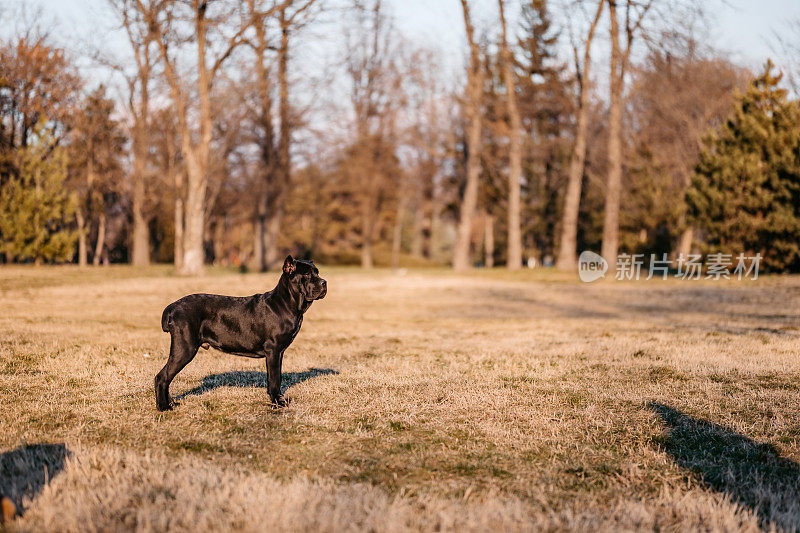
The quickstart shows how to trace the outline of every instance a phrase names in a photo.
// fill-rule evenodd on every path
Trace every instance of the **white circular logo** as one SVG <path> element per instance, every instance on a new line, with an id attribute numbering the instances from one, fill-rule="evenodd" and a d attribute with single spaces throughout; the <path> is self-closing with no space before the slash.
<path id="1" fill-rule="evenodd" d="M 591 251 L 582 251 L 579 257 L 578 265 L 579 277 L 584 282 L 591 282 L 604 277 L 608 269 L 608 262 L 601 256 Z"/>

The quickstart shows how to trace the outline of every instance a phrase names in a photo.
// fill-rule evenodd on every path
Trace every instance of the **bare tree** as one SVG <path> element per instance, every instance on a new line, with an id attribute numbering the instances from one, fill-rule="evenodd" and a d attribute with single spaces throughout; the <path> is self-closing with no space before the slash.
<path id="1" fill-rule="evenodd" d="M 467 159 L 466 182 L 463 198 L 461 203 L 459 221 L 453 257 L 453 266 L 456 271 L 463 271 L 471 268 L 471 242 L 473 221 L 477 206 L 480 169 L 481 109 L 484 73 L 481 64 L 480 49 L 476 40 L 474 28 L 471 20 L 469 4 L 467 0 L 461 0 L 466 35 L 470 53 L 465 103 L 464 108 L 467 121 Z"/>
<path id="2" fill-rule="evenodd" d="M 296 17 L 313 4 L 313 1 L 308 1 L 298 10 L 291 13 L 287 12 L 288 6 L 284 5 L 279 11 L 280 42 L 278 50 L 278 75 L 279 97 L 278 109 L 279 123 L 279 133 L 277 151 L 277 162 L 276 185 L 273 204 L 274 210 L 267 226 L 267 240 L 268 246 L 265 253 L 267 265 L 276 263 L 280 260 L 277 243 L 284 211 L 283 199 L 291 177 L 290 159 L 291 125 L 289 98 L 288 66 L 289 54 L 289 36 Z"/>
<path id="3" fill-rule="evenodd" d="M 290 36 L 307 22 L 312 8 L 318 0 L 308 0 L 301 2 L 287 0 L 280 4 L 263 0 L 246 0 L 255 30 L 255 38 L 248 41 L 255 53 L 256 78 L 259 106 L 259 125 L 262 131 L 259 141 L 261 153 L 261 163 L 259 171 L 261 178 L 254 222 L 254 267 L 262 271 L 279 262 L 278 238 L 283 217 L 286 191 L 291 177 L 290 147 L 293 125 L 293 119 L 289 99 L 290 92 L 288 74 L 288 67 L 290 55 Z M 276 143 L 272 112 L 273 100 L 270 64 L 273 59 L 277 64 L 278 104 L 278 134 Z M 276 18 L 279 34 L 276 46 L 267 30 L 270 17 Z"/>
<path id="4" fill-rule="evenodd" d="M 597 0 L 595 13 L 585 38 L 579 41 L 573 39 L 572 48 L 579 94 L 578 95 L 577 124 L 573 148 L 570 157 L 567 188 L 564 199 L 564 205 L 560 238 L 556 266 L 562 270 L 575 270 L 577 265 L 577 242 L 578 218 L 587 144 L 589 93 L 589 72 L 591 64 L 591 47 L 604 5 L 606 0 Z M 578 51 L 582 47 L 582 54 Z"/>
<path id="5" fill-rule="evenodd" d="M 750 73 L 715 55 L 712 50 L 698 50 L 698 41 L 691 37 L 676 39 L 659 39 L 642 64 L 632 69 L 631 88 L 626 99 L 626 107 L 637 118 L 630 127 L 637 149 L 632 156 L 632 166 L 640 166 L 643 160 L 660 170 L 647 178 L 648 187 L 659 191 L 657 196 L 667 195 L 675 200 L 638 213 L 636 209 L 625 209 L 621 218 L 621 227 L 629 231 L 638 229 L 631 226 L 631 221 L 641 217 L 640 233 L 644 228 L 652 235 L 657 234 L 659 225 L 674 231 L 672 253 L 674 259 L 691 252 L 694 230 L 686 221 L 686 206 L 683 199 L 691 183 L 691 177 L 703 146 L 703 139 L 710 130 L 719 126 L 731 113 L 735 91 L 746 87 L 751 77 Z M 637 183 L 632 183 L 625 189 L 635 188 Z"/>
<path id="6" fill-rule="evenodd" d="M 350 98 L 355 117 L 355 139 L 350 148 L 350 168 L 346 170 L 360 217 L 361 266 L 370 269 L 373 265 L 373 244 L 380 231 L 382 206 L 390 197 L 391 178 L 395 168 L 394 159 L 394 142 L 396 138 L 396 115 L 398 107 L 402 104 L 400 94 L 401 80 L 396 62 L 397 58 L 394 48 L 394 30 L 381 0 L 374 0 L 366 4 L 358 0 L 353 3 L 355 22 L 346 29 L 346 51 L 345 64 L 351 86 Z"/>
<path id="7" fill-rule="evenodd" d="M 399 189 L 397 197 L 397 201 L 392 235 L 391 264 L 393 270 L 398 270 L 400 266 L 400 257 L 402 245 L 402 233 L 404 216 L 407 208 L 409 191 L 408 190 L 408 179 L 404 172 L 401 172 L 399 178 Z"/>
<path id="8" fill-rule="evenodd" d="M 210 154 L 214 120 L 211 97 L 214 82 L 226 60 L 243 41 L 243 36 L 250 24 L 250 20 L 242 20 L 237 24 L 225 24 L 232 16 L 218 17 L 210 16 L 209 11 L 212 6 L 220 5 L 219 11 L 236 12 L 231 4 L 218 0 L 190 0 L 184 3 L 177 0 L 133 0 L 135 8 L 144 19 L 158 46 L 166 80 L 169 86 L 181 137 L 181 149 L 186 168 L 185 199 L 183 203 L 183 234 L 184 246 L 181 273 L 192 275 L 203 272 L 204 254 L 203 241 L 204 237 Z M 190 71 L 194 73 L 193 81 L 179 63 L 179 57 L 194 57 Z M 193 43 L 193 49 L 185 45 Z"/>
<path id="9" fill-rule="evenodd" d="M 115 102 L 106 97 L 106 90 L 103 85 L 84 98 L 79 108 L 74 111 L 71 120 L 71 140 L 68 147 L 70 172 L 74 178 L 69 185 L 77 192 L 78 200 L 76 215 L 79 230 L 78 241 L 78 259 L 80 267 L 86 265 L 88 256 L 87 235 L 92 219 L 97 219 L 97 237 L 93 262 L 95 266 L 100 264 L 105 248 L 107 198 L 113 198 L 119 191 L 118 183 L 122 182 L 120 159 L 126 139 L 117 121 L 112 118 L 115 111 Z"/>
<path id="10" fill-rule="evenodd" d="M 153 165 L 161 179 L 155 183 L 159 191 L 170 191 L 172 195 L 173 210 L 174 216 L 173 221 L 173 251 L 175 268 L 180 271 L 183 248 L 182 236 L 183 226 L 183 185 L 185 170 L 181 159 L 180 140 L 176 118 L 171 109 L 167 108 L 161 108 L 153 112 L 149 134 L 151 145 Z"/>
<path id="11" fill-rule="evenodd" d="M 452 101 L 450 93 L 444 88 L 442 68 L 434 49 L 419 48 L 409 55 L 405 72 L 407 107 L 405 114 L 411 120 L 405 131 L 406 136 L 404 143 L 409 153 L 409 169 L 406 173 L 408 192 L 407 204 L 411 212 L 412 226 L 409 252 L 414 256 L 432 258 L 432 242 L 436 240 L 434 214 L 440 210 L 438 189 L 441 185 L 444 163 L 452 157 L 453 143 L 447 142 L 446 136 L 451 134 L 448 111 Z"/>
<path id="12" fill-rule="evenodd" d="M 483 217 L 484 219 L 484 266 L 487 268 L 494 268 L 494 254 L 495 250 L 494 237 L 494 222 L 495 218 L 493 214 L 486 212 Z"/>
<path id="13" fill-rule="evenodd" d="M 41 33 L 38 28 L 30 26 L 12 42 L 0 42 L 0 75 L 2 94 L 0 101 L 0 115 L 3 119 L 0 125 L 0 151 L 26 147 L 33 131 L 41 118 L 46 117 L 54 127 L 59 140 L 68 132 L 64 126 L 78 100 L 83 81 L 65 51 L 50 44 L 46 35 Z"/>
<path id="14" fill-rule="evenodd" d="M 146 212 L 147 161 L 150 148 L 150 91 L 158 56 L 157 45 L 154 41 L 155 35 L 140 12 L 135 9 L 130 0 L 109 0 L 110 5 L 120 19 L 133 55 L 135 69 L 130 73 L 121 62 L 105 62 L 122 74 L 125 80 L 127 92 L 127 110 L 132 119 L 131 134 L 133 163 L 132 174 L 132 208 L 133 230 L 131 261 L 133 265 L 142 266 L 150 263 L 149 221 Z M 147 7 L 152 10 L 156 8 L 154 3 Z"/>
<path id="15" fill-rule="evenodd" d="M 507 40 L 507 31 L 503 0 L 498 0 L 498 7 L 500 18 L 502 35 L 501 42 L 501 57 L 502 69 L 506 92 L 506 106 L 509 122 L 509 164 L 508 233 L 507 268 L 511 270 L 518 270 L 522 263 L 522 245 L 520 209 L 522 162 L 522 140 L 521 131 L 522 127 L 520 115 L 517 104 L 516 87 L 514 72 L 512 66 L 513 60 Z"/>
<path id="16" fill-rule="evenodd" d="M 274 177 L 274 169 L 276 162 L 272 108 L 273 104 L 271 75 L 269 64 L 274 47 L 267 32 L 268 18 L 273 6 L 266 8 L 261 1 L 247 0 L 250 13 L 254 20 L 255 38 L 249 41 L 255 55 L 255 83 L 258 96 L 256 118 L 258 133 L 257 143 L 260 151 L 260 163 L 257 170 L 258 176 L 255 193 L 257 197 L 253 225 L 254 240 L 253 247 L 253 268 L 263 272 L 268 269 L 267 252 L 267 227 L 273 193 L 272 189 L 278 186 Z"/>
<path id="17" fill-rule="evenodd" d="M 624 43 L 620 43 L 620 27 L 617 10 L 619 0 L 606 0 L 609 9 L 611 49 L 608 142 L 608 174 L 601 255 L 609 261 L 616 261 L 619 244 L 619 213 L 622 184 L 623 149 L 622 144 L 622 115 L 624 83 L 634 40 L 642 28 L 642 24 L 654 1 L 625 0 L 622 4 L 624 8 Z"/>
<path id="18" fill-rule="evenodd" d="M 782 56 L 783 61 L 779 63 L 785 75 L 785 78 L 795 95 L 800 95 L 800 17 L 795 17 L 785 22 L 783 29 L 775 32 L 773 37 L 775 53 Z"/>

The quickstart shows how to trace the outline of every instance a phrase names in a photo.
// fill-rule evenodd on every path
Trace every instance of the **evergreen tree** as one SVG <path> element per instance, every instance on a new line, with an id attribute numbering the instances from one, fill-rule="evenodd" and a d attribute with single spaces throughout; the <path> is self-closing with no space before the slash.
<path id="1" fill-rule="evenodd" d="M 555 50 L 559 36 L 557 32 L 553 30 L 546 0 L 529 0 L 521 5 L 521 27 L 522 33 L 519 38 L 519 46 L 522 51 L 522 57 L 518 65 L 531 84 L 542 86 L 549 81 L 559 78 L 563 70 L 562 66 L 553 66 L 553 62 L 556 61 Z"/>
<path id="2" fill-rule="evenodd" d="M 0 253 L 5 254 L 7 260 L 43 262 L 44 261 L 67 261 L 73 256 L 76 234 L 69 227 L 74 216 L 75 204 L 74 198 L 65 191 L 63 186 L 67 175 L 67 161 L 64 148 L 58 146 L 53 132 L 41 120 L 27 146 L 19 149 L 17 154 L 18 174 L 6 176 L 0 189 Z"/>
<path id="3" fill-rule="evenodd" d="M 692 179 L 692 186 L 686 194 L 692 222 L 701 230 L 708 251 L 719 251 L 732 254 L 762 254 L 764 267 L 770 271 L 800 271 L 800 147 L 800 108 L 797 102 L 787 100 L 787 91 L 779 87 L 781 75 L 772 73 L 773 64 L 768 62 L 763 74 L 752 81 L 746 92 L 738 97 L 734 112 L 718 133 L 709 135 Z"/>
<path id="4" fill-rule="evenodd" d="M 519 79 L 519 108 L 527 135 L 526 146 L 523 152 L 523 236 L 527 255 L 533 253 L 541 259 L 554 256 L 556 229 L 561 217 L 561 199 L 571 146 L 574 118 L 574 86 L 567 74 L 565 65 L 556 56 L 559 34 L 552 22 L 547 0 L 526 0 L 521 6 L 518 48 L 520 52 L 516 60 Z"/>

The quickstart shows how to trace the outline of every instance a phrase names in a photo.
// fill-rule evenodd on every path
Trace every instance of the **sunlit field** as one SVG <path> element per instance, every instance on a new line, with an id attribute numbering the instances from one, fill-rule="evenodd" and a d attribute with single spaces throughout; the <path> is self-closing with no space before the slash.
<path id="1" fill-rule="evenodd" d="M 11 531 L 376 530 L 797 530 L 800 526 L 800 278 L 776 277 L 740 282 L 602 282 L 585 286 L 565 274 L 488 272 L 459 276 L 443 270 L 392 272 L 321 268 L 329 284 L 328 298 L 314 303 L 284 361 L 284 388 L 291 405 L 278 411 L 269 407 L 264 362 L 203 350 L 171 385 L 176 410 L 160 414 L 155 407 L 153 379 L 166 360 L 170 338 L 159 325 L 166 304 L 191 291 L 246 295 L 272 289 L 278 276 L 213 271 L 203 278 L 175 278 L 170 268 L 137 269 L 0 268 L 0 493 L 10 496 L 25 514 L 6 526 Z"/>

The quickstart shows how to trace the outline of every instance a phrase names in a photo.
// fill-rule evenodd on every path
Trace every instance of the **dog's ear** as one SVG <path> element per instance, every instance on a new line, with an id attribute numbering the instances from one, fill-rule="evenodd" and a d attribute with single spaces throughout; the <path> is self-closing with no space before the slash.
<path id="1" fill-rule="evenodd" d="M 293 275 L 296 269 L 295 259 L 290 255 L 288 255 L 285 260 L 283 264 L 283 272 L 290 276 Z"/>

